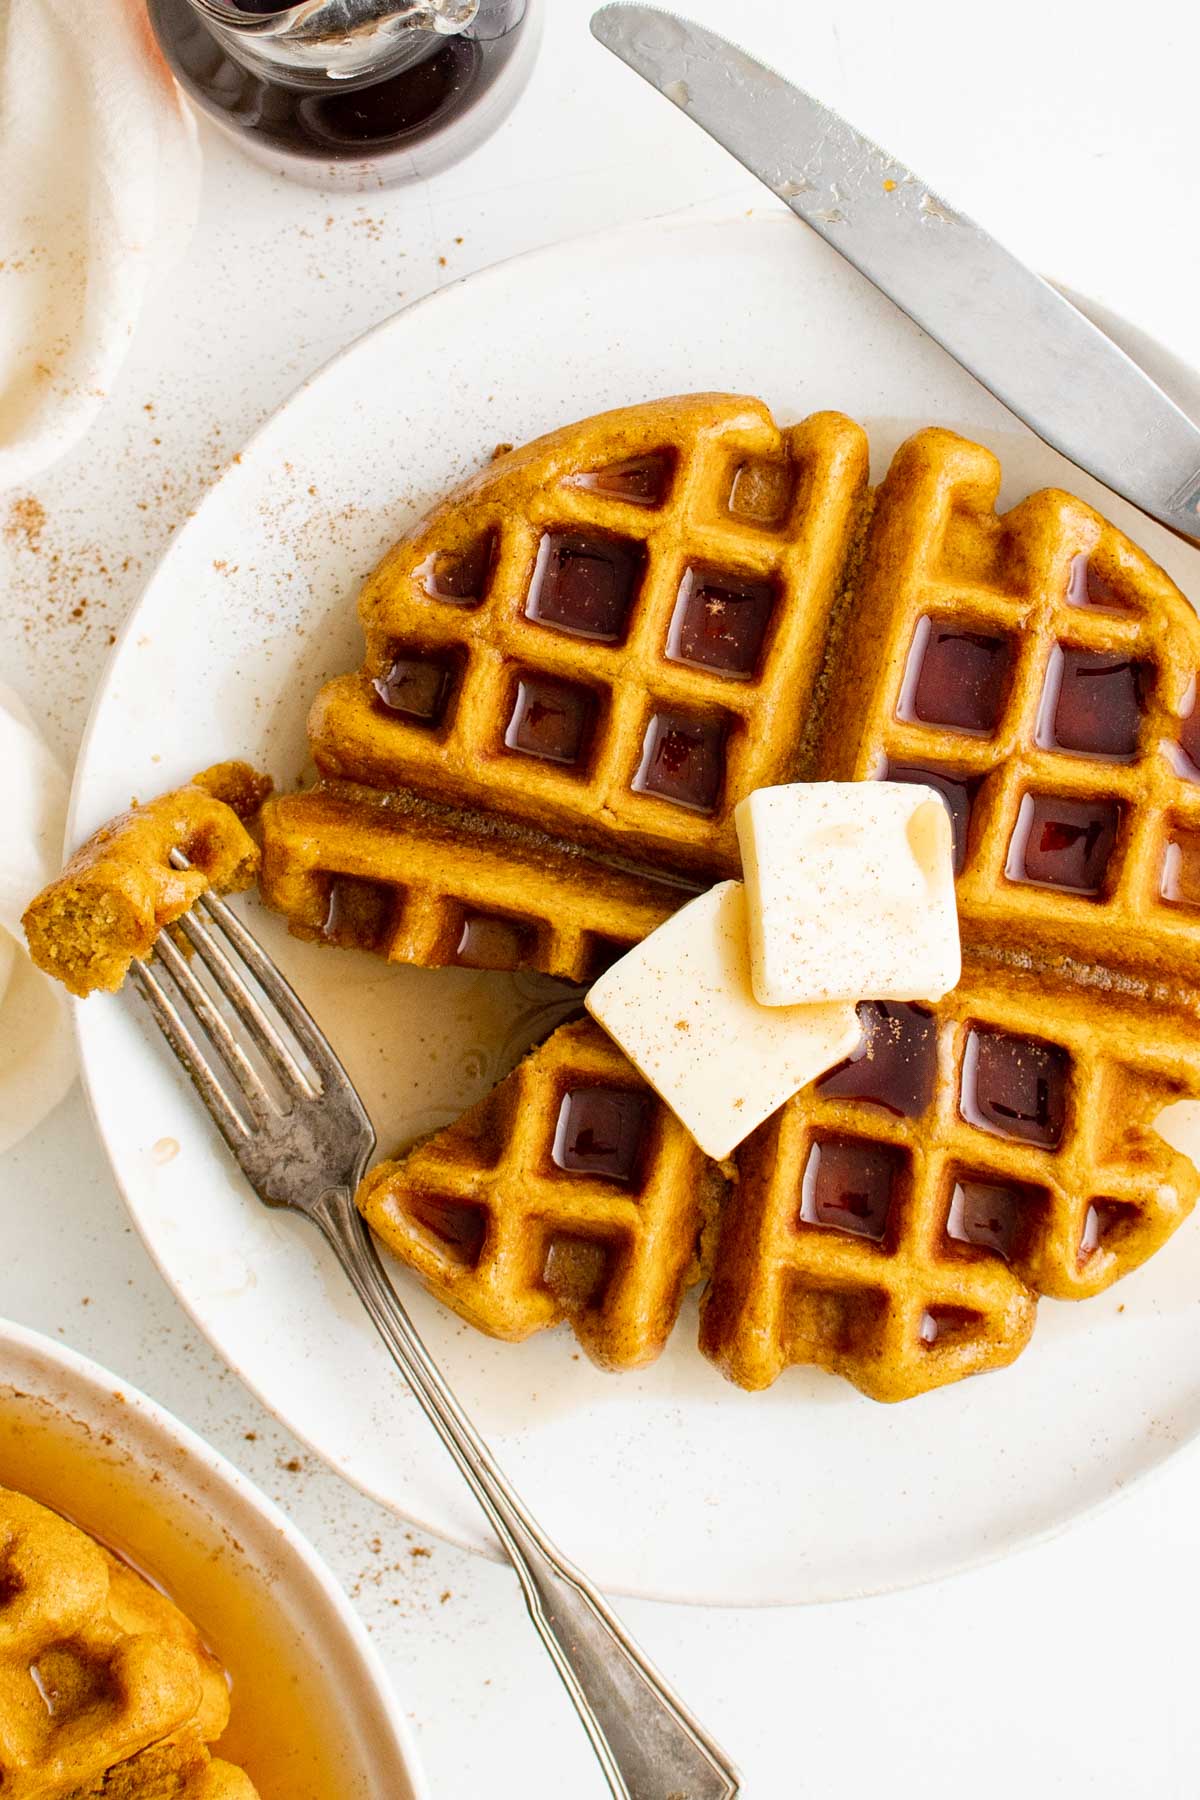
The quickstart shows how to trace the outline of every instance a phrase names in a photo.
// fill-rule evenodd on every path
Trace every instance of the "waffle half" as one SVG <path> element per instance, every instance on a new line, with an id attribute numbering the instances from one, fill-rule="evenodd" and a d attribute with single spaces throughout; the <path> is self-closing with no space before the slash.
<path id="1" fill-rule="evenodd" d="M 382 1239 L 441 1298 L 490 1335 L 517 1339 L 567 1318 L 589 1355 L 609 1368 L 637 1366 L 661 1350 L 688 1280 L 711 1276 L 702 1304 L 701 1349 L 740 1387 L 762 1389 L 791 1364 L 812 1364 L 843 1376 L 876 1400 L 896 1401 L 1012 1361 L 1030 1340 L 1039 1295 L 1072 1300 L 1095 1295 L 1155 1252 L 1195 1204 L 1200 1176 L 1152 1127 L 1165 1104 L 1200 1093 L 1200 1042 L 1146 1051 L 1150 1019 L 1083 996 L 1048 1013 L 1036 984 L 976 969 L 938 1006 L 863 1003 L 864 1041 L 852 1057 L 791 1100 L 722 1166 L 709 1162 L 595 1024 L 562 1026 L 482 1104 L 402 1159 L 380 1165 L 363 1183 L 358 1203 Z M 572 1173 L 562 1162 L 589 1116 L 572 1117 L 568 1096 L 615 1099 L 589 1170 Z"/>

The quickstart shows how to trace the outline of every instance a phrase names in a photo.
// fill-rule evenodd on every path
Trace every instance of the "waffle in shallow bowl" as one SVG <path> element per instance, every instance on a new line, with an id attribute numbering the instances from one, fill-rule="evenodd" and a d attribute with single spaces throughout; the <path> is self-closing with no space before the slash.
<path id="1" fill-rule="evenodd" d="M 0 1791 L 15 1800 L 255 1800 L 255 1788 L 241 1770 L 212 1759 L 208 1746 L 220 1736 L 230 1716 L 226 1675 L 190 1623 L 170 1601 L 75 1526 L 21 1494 L 0 1488 Z"/>
<path id="2" fill-rule="evenodd" d="M 1200 1044 L 1188 1037 L 1148 1052 L 1149 1017 L 1082 993 L 1049 1011 L 1035 983 L 979 970 L 937 1006 L 863 1003 L 864 1042 L 850 1059 L 792 1099 L 721 1167 L 706 1160 L 616 1047 L 591 1023 L 561 1027 L 490 1096 L 455 1125 L 366 1177 L 358 1201 L 376 1232 L 439 1298 L 491 1335 L 517 1339 L 567 1318 L 587 1352 L 605 1367 L 635 1367 L 660 1351 L 691 1280 L 711 1277 L 702 1305 L 701 1349 L 740 1387 L 763 1388 L 793 1363 L 833 1370 L 878 1400 L 898 1400 L 1014 1360 L 1032 1333 L 1038 1295 L 1080 1299 L 1097 1293 L 1150 1256 L 1193 1207 L 1200 1176 L 1152 1127 L 1165 1104 L 1200 1092 Z"/>
<path id="3" fill-rule="evenodd" d="M 609 413 L 506 455 L 448 500 L 390 553 L 361 596 L 368 651 L 362 670 L 329 683 L 312 708 L 309 735 L 325 786 L 269 804 L 264 815 L 264 895 L 304 934 L 363 943 L 399 960 L 529 967 L 586 980 L 699 886 L 738 869 L 732 810 L 748 791 L 795 776 L 829 616 L 852 565 L 863 514 L 868 457 L 862 429 L 837 414 L 821 414 L 781 433 L 759 401 L 703 394 Z M 398 855 L 396 812 L 404 814 L 408 840 Z"/>

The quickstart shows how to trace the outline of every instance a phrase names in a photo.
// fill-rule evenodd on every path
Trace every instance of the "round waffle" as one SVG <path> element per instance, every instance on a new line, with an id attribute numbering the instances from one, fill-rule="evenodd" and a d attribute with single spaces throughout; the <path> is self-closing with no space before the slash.
<path id="1" fill-rule="evenodd" d="M 997 515 L 1000 468 L 991 453 L 939 429 L 916 434 L 869 496 L 862 432 L 833 413 L 780 433 L 758 402 L 709 394 L 606 414 L 499 458 L 395 547 L 364 591 L 365 666 L 324 689 L 309 721 L 321 784 L 267 805 L 263 891 L 303 934 L 425 963 L 539 968 L 585 980 L 701 884 L 737 871 L 731 810 L 755 786 L 798 778 L 917 780 L 943 793 L 954 823 L 965 980 L 937 1009 L 864 1010 L 864 1046 L 845 1068 L 792 1101 L 738 1151 L 702 1318 L 703 1349 L 742 1386 L 762 1387 L 791 1362 L 814 1361 L 891 1400 L 1012 1359 L 1029 1339 L 1038 1294 L 1086 1297 L 1154 1251 L 1194 1203 L 1196 1172 L 1151 1129 L 1168 1100 L 1200 1094 L 1193 1034 L 1200 1011 L 1200 632 L 1192 608 L 1159 568 L 1094 510 L 1062 492 L 1042 492 Z M 572 1190 L 553 1157 L 558 1078 L 587 1039 L 557 1033 L 499 1093 L 485 1133 L 468 1121 L 367 1179 L 363 1208 L 394 1249 L 465 1316 L 501 1336 L 524 1335 L 565 1315 L 547 1280 L 545 1220 Z M 412 1208 L 435 1192 L 487 1215 L 453 1245 Z M 606 1229 L 600 1293 L 629 1295 L 647 1270 Z M 897 1057 L 921 1063 L 923 1087 L 898 1107 L 873 1089 Z M 571 1323 L 604 1361 L 600 1306 L 576 1299 Z M 661 1341 L 663 1282 L 653 1282 L 637 1361 Z M 679 1206 L 692 1234 L 702 1170 L 691 1170 Z"/>

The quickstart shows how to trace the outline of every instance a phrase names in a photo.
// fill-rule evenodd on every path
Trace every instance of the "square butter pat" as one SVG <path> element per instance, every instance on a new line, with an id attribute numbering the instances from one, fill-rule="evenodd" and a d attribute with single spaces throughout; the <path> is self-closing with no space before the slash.
<path id="1" fill-rule="evenodd" d="M 856 998 L 936 1001 L 958 984 L 961 973 L 961 953 L 954 885 L 953 835 L 948 810 L 935 790 L 911 783 L 866 782 L 798 784 L 760 789 L 739 804 L 735 815 L 747 892 L 753 992 L 762 1005 L 774 1008 Z"/>
<path id="2" fill-rule="evenodd" d="M 853 1004 L 766 1008 L 756 1003 L 750 981 L 745 888 L 730 880 L 686 905 L 608 970 L 589 992 L 585 1005 L 685 1125 L 708 1156 L 724 1159 L 750 1132 L 809 1081 L 847 1056 L 863 1036 Z"/>

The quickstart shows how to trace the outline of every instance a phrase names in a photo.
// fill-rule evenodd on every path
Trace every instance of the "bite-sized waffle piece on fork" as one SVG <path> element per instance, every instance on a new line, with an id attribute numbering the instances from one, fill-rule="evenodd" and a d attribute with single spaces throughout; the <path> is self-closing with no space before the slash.
<path id="1" fill-rule="evenodd" d="M 1115 1006 L 1086 991 L 1047 996 L 1041 983 L 969 967 L 959 988 L 935 1006 L 864 1003 L 864 1046 L 851 1060 L 813 1083 L 756 1132 L 736 1153 L 738 1179 L 722 1216 L 712 1281 L 702 1307 L 701 1348 L 739 1386 L 761 1389 L 791 1364 L 810 1363 L 834 1370 L 877 1399 L 897 1400 L 1015 1359 L 1033 1331 L 1037 1295 L 1080 1299 L 1097 1293 L 1155 1252 L 1194 1206 L 1200 1174 L 1152 1128 L 1164 1105 L 1200 1095 L 1200 1040 L 1180 1017 L 1164 1021 L 1143 1007 Z"/>
<path id="2" fill-rule="evenodd" d="M 223 893 L 244 889 L 256 881 L 260 850 L 245 827 L 270 791 L 271 782 L 242 762 L 230 761 L 203 771 L 185 786 L 145 802 L 138 802 L 103 826 L 74 853 L 59 876 L 31 901 L 22 920 L 33 961 L 79 996 L 120 987 L 133 960 L 150 957 L 158 931 L 176 921 L 207 888 Z M 190 865 L 182 870 L 172 865 L 171 851 L 181 851 Z"/>
<path id="3" fill-rule="evenodd" d="M 489 1095 L 454 1124 L 366 1176 L 357 1194 L 361 1211 L 386 1245 L 440 1298 L 471 1323 L 496 1337 L 517 1341 L 567 1319 L 588 1356 L 607 1369 L 635 1369 L 658 1356 L 675 1322 L 684 1292 L 704 1271 L 725 1179 L 601 1029 L 586 1021 L 562 1026 Z"/>
<path id="4" fill-rule="evenodd" d="M 243 1772 L 211 1759 L 207 1745 L 222 1735 L 231 1707 L 225 1673 L 191 1624 L 174 1604 L 74 1525 L 24 1495 L 0 1487 L 0 1790 L 12 1800 L 176 1800 L 255 1800 L 255 1789 Z"/>
<path id="5" fill-rule="evenodd" d="M 989 450 L 933 428 L 902 445 L 878 493 L 860 576 L 833 642 L 818 712 L 813 774 L 822 779 L 889 778 L 927 783 L 943 793 L 954 817 L 959 871 L 957 893 L 964 943 L 995 955 L 1042 958 L 1057 987 L 1089 983 L 1176 1001 L 1195 1014 L 1200 983 L 1200 628 L 1193 607 L 1153 560 L 1085 503 L 1055 489 L 1036 493 L 1002 515 L 994 512 L 1001 467 Z"/>

